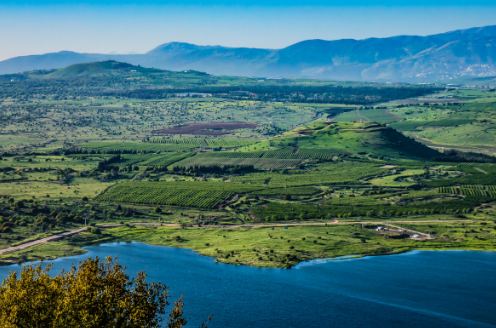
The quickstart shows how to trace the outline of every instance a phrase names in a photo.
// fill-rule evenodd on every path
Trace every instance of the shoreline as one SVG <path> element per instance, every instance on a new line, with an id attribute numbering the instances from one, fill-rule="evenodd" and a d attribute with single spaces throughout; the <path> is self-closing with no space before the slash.
<path id="1" fill-rule="evenodd" d="M 461 240 L 454 238 L 447 240 L 439 235 L 435 237 L 423 232 L 428 237 L 412 238 L 411 233 L 418 233 L 419 225 L 436 222 L 445 224 L 461 222 L 468 225 L 479 226 L 479 220 L 438 220 L 433 222 L 419 221 L 407 221 L 411 225 L 406 227 L 398 227 L 399 221 L 389 224 L 381 221 L 367 222 L 344 222 L 281 224 L 271 224 L 228 226 L 181 227 L 177 224 L 146 223 L 101 225 L 102 230 L 99 234 L 92 233 L 85 228 L 81 228 L 4 249 L 0 253 L 4 255 L 4 259 L 0 261 L 0 265 L 6 266 L 22 262 L 30 262 L 42 259 L 48 260 L 82 254 L 86 252 L 83 248 L 114 242 L 140 242 L 150 245 L 190 249 L 200 255 L 212 257 L 219 263 L 264 267 L 290 268 L 309 260 L 330 259 L 339 257 L 393 255 L 416 250 L 496 250 L 496 245 L 489 240 Z M 393 229 L 385 231 L 376 231 L 366 226 L 380 224 Z M 361 240 L 354 236 L 360 233 L 364 235 Z M 397 239 L 401 234 L 410 238 Z M 405 234 L 407 230 L 411 235 Z"/>
<path id="2" fill-rule="evenodd" d="M 88 247 L 99 247 L 107 245 L 118 244 L 112 246 L 119 246 L 122 242 L 123 244 L 132 243 L 141 244 L 149 246 L 173 248 L 189 250 L 199 256 L 203 256 L 211 258 L 217 263 L 233 265 L 257 267 L 261 268 L 282 269 L 291 269 L 306 265 L 319 264 L 330 262 L 361 259 L 369 257 L 373 257 L 399 255 L 416 252 L 460 252 L 464 251 L 475 252 L 483 251 L 490 252 L 496 252 L 496 246 L 492 249 L 463 248 L 447 249 L 440 249 L 418 248 L 398 250 L 384 254 L 352 254 L 334 257 L 322 258 L 315 258 L 299 262 L 295 265 L 289 268 L 281 266 L 260 266 L 248 265 L 240 263 L 234 263 L 219 261 L 216 257 L 200 253 L 199 251 L 189 247 L 173 246 L 154 244 L 138 241 L 121 241 L 117 240 L 96 244 L 85 245 L 81 247 L 84 251 L 84 253 L 67 256 L 63 256 L 51 259 L 41 260 L 41 262 L 50 261 L 54 261 L 83 255 L 89 252 Z M 40 262 L 38 261 L 29 261 L 29 262 L 5 264 L 0 264 L 0 267 L 16 266 L 21 266 L 25 264 L 35 264 Z"/>

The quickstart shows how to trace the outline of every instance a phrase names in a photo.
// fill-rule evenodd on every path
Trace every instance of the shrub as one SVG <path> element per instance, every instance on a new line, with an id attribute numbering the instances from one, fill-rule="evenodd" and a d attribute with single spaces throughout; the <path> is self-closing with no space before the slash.
<path id="1" fill-rule="evenodd" d="M 49 265 L 43 269 L 41 264 L 37 266 L 31 265 L 23 266 L 19 275 L 21 279 L 15 273 L 11 273 L 0 289 L 0 327 L 7 327 L 115 327 L 117 321 L 119 327 L 162 327 L 163 320 L 167 317 L 166 327 L 183 327 L 188 322 L 183 317 L 183 304 L 181 298 L 175 303 L 175 307 L 170 314 L 164 316 L 169 296 L 167 288 L 161 283 L 147 283 L 145 272 L 139 272 L 136 279 L 131 279 L 124 273 L 125 269 L 109 256 L 103 263 L 97 256 L 94 260 L 90 258 L 79 264 L 78 268 L 74 267 L 55 276 L 49 273 L 53 266 Z"/>
<path id="2" fill-rule="evenodd" d="M 99 227 L 94 227 L 91 229 L 91 233 L 96 234 L 101 234 L 101 231 Z"/>

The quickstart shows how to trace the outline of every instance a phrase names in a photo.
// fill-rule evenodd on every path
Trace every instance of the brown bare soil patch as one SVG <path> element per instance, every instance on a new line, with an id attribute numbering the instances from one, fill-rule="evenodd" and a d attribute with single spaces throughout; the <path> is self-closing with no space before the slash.
<path id="1" fill-rule="evenodd" d="M 254 128 L 259 126 L 253 123 L 231 122 L 219 122 L 217 123 L 195 123 L 183 126 L 178 126 L 170 128 L 165 129 L 161 129 L 153 131 L 154 133 L 171 134 L 183 134 L 206 135 L 222 135 L 230 133 L 229 131 L 240 129 L 249 128 L 249 129 Z"/>

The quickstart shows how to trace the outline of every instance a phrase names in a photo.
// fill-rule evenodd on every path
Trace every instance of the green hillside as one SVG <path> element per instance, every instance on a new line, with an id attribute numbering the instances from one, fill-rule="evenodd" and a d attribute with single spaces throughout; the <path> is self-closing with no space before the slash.
<path id="1" fill-rule="evenodd" d="M 151 68 L 147 68 L 139 66 L 135 66 L 131 64 L 109 60 L 107 61 L 76 64 L 64 68 L 58 69 L 48 74 L 39 77 L 50 79 L 51 78 L 59 79 L 90 76 L 92 77 L 105 76 L 137 77 L 142 76 L 157 75 L 161 76 L 165 75 L 182 78 L 189 77 L 193 77 L 196 75 L 200 75 L 205 76 L 206 74 L 201 72 L 191 71 L 172 72 L 164 70 Z M 36 78 L 37 74 L 33 74 L 29 77 Z"/>
<path id="2" fill-rule="evenodd" d="M 20 80 L 44 80 L 92 77 L 99 78 L 107 78 L 112 76 L 134 80 L 145 77 L 151 79 L 145 83 L 156 83 L 155 79 L 171 79 L 177 82 L 184 80 L 190 83 L 196 83 L 210 76 L 205 73 L 191 70 L 175 72 L 153 68 L 148 68 L 111 60 L 106 61 L 85 63 L 71 65 L 67 67 L 54 70 L 39 70 L 16 74 L 0 76 L 0 80 L 2 79 L 10 81 L 11 79 Z"/>
<path id="3" fill-rule="evenodd" d="M 344 153 L 359 155 L 371 155 L 377 157 L 404 158 L 420 158 L 429 159 L 440 154 L 438 152 L 404 135 L 393 129 L 374 122 L 358 123 L 345 122 L 333 123 L 328 123 L 320 121 L 310 125 L 296 129 L 262 142 L 241 149 L 238 151 L 253 151 L 276 150 L 287 147 L 293 147 L 295 151 L 300 151 L 306 149 L 333 151 L 337 154 Z"/>
<path id="4" fill-rule="evenodd" d="M 117 74 L 121 72 L 129 72 L 136 69 L 134 65 L 113 61 L 104 61 L 102 62 L 96 62 L 79 64 L 75 64 L 64 68 L 58 69 L 52 73 L 46 75 L 45 78 L 62 78 L 82 76 L 101 75 L 109 75 Z"/>

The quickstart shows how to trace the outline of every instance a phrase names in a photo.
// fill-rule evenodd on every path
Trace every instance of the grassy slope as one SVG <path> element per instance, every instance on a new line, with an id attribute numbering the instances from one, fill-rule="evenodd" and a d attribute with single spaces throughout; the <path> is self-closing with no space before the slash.
<path id="1" fill-rule="evenodd" d="M 374 122 L 358 123 L 343 122 L 337 123 L 326 123 L 319 121 L 304 127 L 301 127 L 270 139 L 253 145 L 241 148 L 239 151 L 249 151 L 274 150 L 282 147 L 295 146 L 301 149 L 333 149 L 353 154 L 362 153 L 369 153 L 379 156 L 383 156 L 399 158 L 411 158 L 415 157 L 424 158 L 428 158 L 437 154 L 437 152 L 411 139 L 392 129 L 387 128 Z"/>

